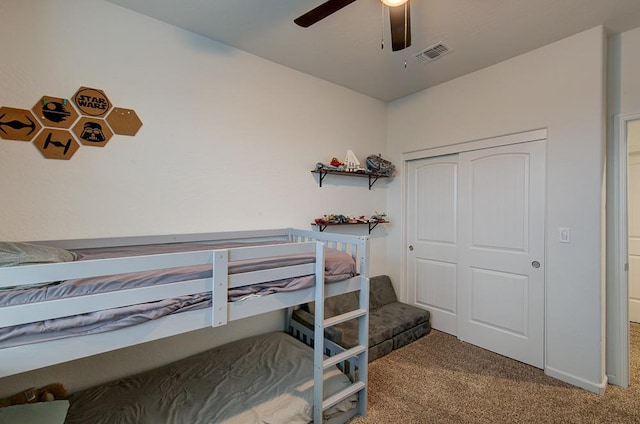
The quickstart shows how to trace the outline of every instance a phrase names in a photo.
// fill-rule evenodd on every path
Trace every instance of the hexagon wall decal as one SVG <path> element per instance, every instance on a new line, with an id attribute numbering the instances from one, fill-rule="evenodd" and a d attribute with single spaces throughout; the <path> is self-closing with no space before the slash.
<path id="1" fill-rule="evenodd" d="M 114 133 L 122 135 L 134 136 L 143 124 L 134 110 L 115 106 L 111 113 L 107 116 L 106 120 Z"/>
<path id="2" fill-rule="evenodd" d="M 103 90 L 86 87 L 80 87 L 73 97 L 73 100 L 80 112 L 84 115 L 95 117 L 103 117 L 108 113 L 111 108 L 111 103 Z"/>
<path id="3" fill-rule="evenodd" d="M 113 136 L 113 133 L 107 124 L 105 120 L 96 118 L 86 117 L 82 117 L 76 124 L 73 129 L 73 131 L 82 145 L 100 147 L 104 147 Z"/>
<path id="4" fill-rule="evenodd" d="M 42 127 L 30 110 L 8 107 L 0 107 L 0 137 L 7 140 L 28 141 L 32 140 L 42 128 Z"/>
<path id="5" fill-rule="evenodd" d="M 48 96 L 44 96 L 33 106 L 32 110 L 36 116 L 45 127 L 66 128 L 70 128 L 79 116 L 77 112 L 69 101 L 66 99 Z"/>
<path id="6" fill-rule="evenodd" d="M 71 158 L 79 148 L 80 146 L 71 133 L 67 130 L 59 129 L 45 128 L 36 138 L 33 143 L 43 155 L 46 159 L 60 159 L 67 160 Z"/>

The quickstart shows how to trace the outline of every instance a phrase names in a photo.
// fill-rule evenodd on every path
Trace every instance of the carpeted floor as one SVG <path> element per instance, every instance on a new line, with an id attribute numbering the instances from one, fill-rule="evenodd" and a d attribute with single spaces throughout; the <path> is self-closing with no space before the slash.
<path id="1" fill-rule="evenodd" d="M 459 341 L 455 337 L 434 330 L 427 336 L 371 363 L 369 367 L 369 394 L 368 416 L 354 418 L 350 424 L 431 423 L 435 424 L 462 423 L 581 423 L 640 423 L 640 324 L 631 324 L 631 385 L 626 390 L 609 384 L 604 395 L 598 395 L 561 382 L 545 375 L 541 370 Z"/>

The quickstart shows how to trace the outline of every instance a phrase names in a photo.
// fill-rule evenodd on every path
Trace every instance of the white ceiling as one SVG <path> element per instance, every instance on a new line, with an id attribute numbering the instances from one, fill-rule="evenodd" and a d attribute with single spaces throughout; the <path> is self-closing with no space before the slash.
<path id="1" fill-rule="evenodd" d="M 122 6 L 286 66 L 384 101 L 390 101 L 502 61 L 509 58 L 602 24 L 613 34 L 640 26 L 640 0 L 411 0 L 412 47 L 393 53 L 390 47 L 388 18 L 379 0 L 359 0 L 307 29 L 293 24 L 293 19 L 321 4 L 323 0 L 107 0 Z M 453 51 L 433 62 L 424 63 L 415 58 L 416 54 L 441 40 Z M 380 49 L 383 36 L 386 47 Z"/>

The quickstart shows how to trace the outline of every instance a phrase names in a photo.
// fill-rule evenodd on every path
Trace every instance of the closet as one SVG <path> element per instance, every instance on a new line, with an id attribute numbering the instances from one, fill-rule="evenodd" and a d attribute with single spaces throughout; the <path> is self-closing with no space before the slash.
<path id="1" fill-rule="evenodd" d="M 543 368 L 544 330 L 545 157 L 546 139 L 502 145 L 506 140 L 495 139 L 489 143 L 468 143 L 455 153 L 440 155 L 441 149 L 426 151 L 424 156 L 406 161 L 407 265 L 408 301 L 430 311 L 434 328 L 456 336 L 462 340 L 537 367 Z"/>

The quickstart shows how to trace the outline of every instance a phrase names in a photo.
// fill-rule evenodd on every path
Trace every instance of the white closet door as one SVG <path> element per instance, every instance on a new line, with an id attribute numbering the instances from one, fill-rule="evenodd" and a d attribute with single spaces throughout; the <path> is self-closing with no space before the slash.
<path id="1" fill-rule="evenodd" d="M 628 243 L 629 257 L 629 272 L 628 276 L 629 282 L 629 320 L 640 323 L 640 152 L 630 154 L 628 164 L 628 219 L 629 239 Z"/>
<path id="2" fill-rule="evenodd" d="M 408 170 L 407 203 L 407 239 L 409 247 L 407 268 L 409 302 L 430 311 L 432 328 L 455 335 L 457 334 L 456 298 L 457 294 L 457 258 L 458 254 L 457 241 L 457 155 L 411 161 Z"/>
<path id="3" fill-rule="evenodd" d="M 458 337 L 462 340 L 537 367 L 543 368 L 544 286 L 545 145 L 544 140 L 463 153 L 459 155 L 458 289 Z"/>

